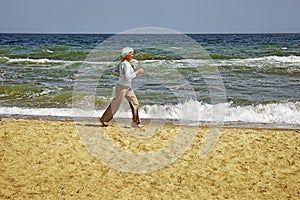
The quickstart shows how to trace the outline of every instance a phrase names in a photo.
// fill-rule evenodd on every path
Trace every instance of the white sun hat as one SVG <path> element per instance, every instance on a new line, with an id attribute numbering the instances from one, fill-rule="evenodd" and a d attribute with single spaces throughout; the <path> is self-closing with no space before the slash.
<path id="1" fill-rule="evenodd" d="M 123 47 L 121 54 L 122 52 L 122 57 L 124 57 L 130 53 L 135 51 L 134 50 L 134 49 L 130 47 L 125 47 L 124 49 Z"/>

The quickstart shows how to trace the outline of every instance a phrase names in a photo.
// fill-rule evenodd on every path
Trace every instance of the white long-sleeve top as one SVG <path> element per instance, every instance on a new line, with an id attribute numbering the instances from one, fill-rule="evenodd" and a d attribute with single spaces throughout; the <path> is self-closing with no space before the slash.
<path id="1" fill-rule="evenodd" d="M 131 79 L 135 78 L 136 76 L 135 72 L 134 71 L 134 70 L 131 65 L 128 61 L 124 61 L 120 63 L 119 66 L 120 75 L 118 83 L 125 86 L 131 87 Z"/>

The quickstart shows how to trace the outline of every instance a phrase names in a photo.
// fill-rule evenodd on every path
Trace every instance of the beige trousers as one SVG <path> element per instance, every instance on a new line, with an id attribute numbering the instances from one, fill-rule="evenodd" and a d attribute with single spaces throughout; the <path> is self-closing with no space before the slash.
<path id="1" fill-rule="evenodd" d="M 115 96 L 101 118 L 100 119 L 101 122 L 108 122 L 112 119 L 114 114 L 116 113 L 120 106 L 124 98 L 125 97 L 129 103 L 132 113 L 132 121 L 136 124 L 140 124 L 140 120 L 138 114 L 138 109 L 139 105 L 138 100 L 135 94 L 131 88 L 127 86 L 122 86 L 124 85 L 117 84 L 115 90 Z"/>

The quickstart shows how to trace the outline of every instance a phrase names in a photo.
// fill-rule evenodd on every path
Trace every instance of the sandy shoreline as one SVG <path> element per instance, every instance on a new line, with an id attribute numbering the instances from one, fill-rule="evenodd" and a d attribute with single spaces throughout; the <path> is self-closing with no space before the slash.
<path id="1" fill-rule="evenodd" d="M 221 136 L 211 152 L 205 158 L 199 158 L 197 153 L 206 131 L 207 127 L 198 128 L 190 127 L 196 134 L 195 138 L 187 151 L 173 163 L 163 168 L 153 172 L 142 174 L 120 172 L 103 164 L 91 155 L 80 139 L 75 123 L 71 121 L 1 118 L 0 125 L 0 155 L 1 161 L 0 174 L 0 199 L 128 199 L 281 199 L 300 199 L 300 130 L 241 128 L 223 128 Z M 158 130 L 159 134 L 152 138 L 147 138 L 144 143 L 142 138 L 136 140 L 117 131 L 118 125 L 114 124 L 104 129 L 108 136 L 120 147 L 132 152 L 156 150 L 167 144 L 176 132 L 179 126 L 171 125 L 162 126 L 150 123 L 145 130 Z M 92 129 L 101 129 L 96 126 L 88 126 Z M 139 134 L 136 130 L 125 129 Z"/>

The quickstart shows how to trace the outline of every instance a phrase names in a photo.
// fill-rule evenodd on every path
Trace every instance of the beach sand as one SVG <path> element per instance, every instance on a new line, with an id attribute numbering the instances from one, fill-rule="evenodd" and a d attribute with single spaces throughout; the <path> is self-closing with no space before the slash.
<path id="1" fill-rule="evenodd" d="M 198 153 L 208 127 L 184 127 L 186 131 L 196 130 L 196 135 L 190 147 L 174 162 L 158 170 L 147 173 L 134 173 L 122 172 L 105 165 L 94 157 L 90 153 L 80 140 L 76 124 L 72 121 L 66 121 L 39 119 L 24 119 L 2 118 L 0 122 L 0 155 L 1 161 L 0 174 L 0 199 L 139 199 L 300 199 L 300 130 L 245 128 L 223 128 L 221 136 L 210 152 L 203 158 L 198 157 Z M 103 129 L 109 138 L 121 148 L 134 152 L 148 152 L 156 150 L 169 143 L 180 126 L 170 125 L 148 124 L 144 130 L 156 130 L 160 133 L 150 138 L 134 140 L 132 135 L 128 136 L 118 129 L 121 125 L 114 123 L 109 127 L 101 128 L 96 125 L 90 125 L 80 122 L 81 126 L 96 130 Z M 137 130 L 127 127 L 127 131 L 133 134 L 146 134 L 141 130 Z M 126 128 L 126 124 L 121 126 Z"/>

